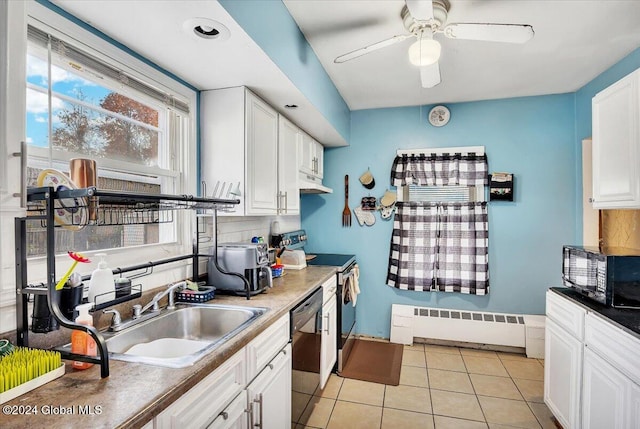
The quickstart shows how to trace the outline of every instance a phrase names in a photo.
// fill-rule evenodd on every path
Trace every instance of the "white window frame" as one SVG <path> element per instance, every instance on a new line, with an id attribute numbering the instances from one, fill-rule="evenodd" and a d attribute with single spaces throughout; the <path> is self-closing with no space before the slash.
<path id="1" fill-rule="evenodd" d="M 197 93 L 146 63 L 35 1 L 25 2 L 4 2 L 0 8 L 0 22 L 10 24 L 5 31 L 0 31 L 0 42 L 7 50 L 12 68 L 8 70 L 7 75 L 0 73 L 2 88 L 12 88 L 12 92 L 7 94 L 6 103 L 1 110 L 7 112 L 4 121 L 7 126 L 3 136 L 6 153 L 18 151 L 20 142 L 25 140 L 26 94 L 26 22 L 49 32 L 62 40 L 68 40 L 80 48 L 86 49 L 102 61 L 113 63 L 130 75 L 163 88 L 190 105 L 189 126 L 184 131 L 186 144 L 178 148 L 180 163 L 174 167 L 179 173 L 177 194 L 196 194 L 197 188 L 197 103 Z M 19 173 L 19 159 L 0 160 L 6 166 L 7 190 L 0 189 L 0 223 L 3 242 L 0 257 L 0 307 L 2 315 L 0 319 L 0 333 L 15 328 L 15 287 L 15 275 L 13 218 L 24 215 L 24 211 L 19 206 L 19 199 L 12 195 L 20 192 Z M 129 249 L 114 249 L 109 252 L 108 262 L 111 268 L 122 267 L 175 256 L 190 254 L 195 222 L 191 219 L 195 214 L 179 212 L 175 216 L 177 227 L 176 243 L 159 244 L 136 247 L 134 253 Z M 190 260 L 156 267 L 152 275 L 140 279 L 144 289 L 156 287 L 185 278 L 191 274 Z M 46 266 L 45 259 L 29 261 L 29 273 L 38 273 L 29 282 L 46 280 Z M 58 271 L 63 270 L 69 263 L 68 257 L 63 255 L 56 258 Z M 95 267 L 94 263 L 83 269 L 77 269 L 83 274 L 89 274 Z"/>

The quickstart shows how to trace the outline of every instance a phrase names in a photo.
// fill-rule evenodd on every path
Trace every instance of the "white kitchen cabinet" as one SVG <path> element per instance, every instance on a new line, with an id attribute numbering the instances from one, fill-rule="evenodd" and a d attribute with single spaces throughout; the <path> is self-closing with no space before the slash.
<path id="1" fill-rule="evenodd" d="M 262 429 L 291 429 L 291 378 L 292 370 L 291 345 L 287 344 L 247 387 L 249 416 L 249 428 L 258 427 Z"/>
<path id="2" fill-rule="evenodd" d="M 565 429 L 580 429 L 581 395 L 583 354 L 584 320 L 587 310 L 549 290 L 546 295 L 545 352 L 544 379 L 544 401 L 553 414 Z"/>
<path id="3" fill-rule="evenodd" d="M 186 393 L 178 400 L 161 412 L 155 419 L 155 429 L 196 428 L 205 428 L 221 414 L 232 400 L 242 392 L 246 385 L 245 349 L 242 349 L 230 358 Z"/>
<path id="4" fill-rule="evenodd" d="M 544 400 L 547 406 L 565 429 L 576 429 L 580 428 L 581 381 L 582 373 L 582 360 L 583 346 L 581 342 L 560 327 L 552 319 L 547 319 L 545 326 L 546 331 L 545 335 Z"/>
<path id="5" fill-rule="evenodd" d="M 318 142 L 306 133 L 303 133 L 300 143 L 300 161 L 299 170 L 303 173 L 319 179 L 323 178 L 324 147 Z"/>
<path id="6" fill-rule="evenodd" d="M 251 341 L 246 347 L 246 363 L 248 380 L 250 381 L 257 376 L 260 371 L 280 352 L 290 340 L 290 319 L 289 314 L 286 314 L 268 328 L 260 335 Z"/>
<path id="7" fill-rule="evenodd" d="M 279 120 L 278 161 L 278 196 L 280 200 L 279 208 L 280 214 L 299 214 L 300 210 L 300 201 L 298 179 L 298 150 L 302 137 L 302 133 L 300 129 L 280 114 Z"/>
<path id="8" fill-rule="evenodd" d="M 278 179 L 278 115 L 276 111 L 249 91 L 246 91 L 246 169 L 245 176 L 247 181 L 246 194 L 247 214 L 275 214 L 278 209 L 279 200 Z"/>
<path id="9" fill-rule="evenodd" d="M 320 389 L 324 388 L 335 365 L 337 358 L 337 299 L 336 295 L 337 287 L 337 278 L 333 276 L 322 285 L 323 291 L 322 324 L 321 346 L 320 367 Z"/>
<path id="10" fill-rule="evenodd" d="M 201 92 L 201 178 L 207 185 L 206 191 L 208 196 L 234 197 L 229 194 L 229 189 L 238 185 L 242 193 L 240 205 L 229 215 L 262 215 L 295 214 L 299 213 L 299 190 L 294 172 L 297 164 L 298 142 L 294 145 L 289 134 L 285 134 L 281 142 L 280 137 L 279 114 L 268 104 L 244 87 L 236 87 Z M 285 208 L 290 209 L 284 214 Z"/>
<path id="11" fill-rule="evenodd" d="M 633 383 L 621 373 L 587 347 L 584 354 L 583 392 L 582 405 L 582 429 L 598 429 L 602 428 L 615 429 L 623 429 L 633 427 L 625 424 L 625 403 L 626 391 L 630 389 Z"/>
<path id="12" fill-rule="evenodd" d="M 599 209 L 630 208 L 640 208 L 640 68 L 597 94 L 592 100 L 593 152 L 593 207 Z"/>

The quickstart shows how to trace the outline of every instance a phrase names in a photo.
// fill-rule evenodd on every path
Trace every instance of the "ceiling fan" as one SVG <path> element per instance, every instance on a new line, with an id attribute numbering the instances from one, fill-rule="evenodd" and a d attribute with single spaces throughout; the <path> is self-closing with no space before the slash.
<path id="1" fill-rule="evenodd" d="M 413 37 L 417 39 L 409 48 L 408 52 L 411 63 L 420 68 L 422 87 L 431 88 L 439 84 L 441 80 L 438 61 L 441 53 L 440 43 L 433 38 L 436 33 L 442 33 L 450 39 L 458 39 L 514 43 L 525 43 L 534 36 L 533 26 L 520 24 L 470 23 L 454 23 L 446 24 L 447 17 L 450 6 L 448 0 L 406 0 L 406 4 L 401 11 L 401 16 L 404 26 L 409 33 L 394 36 L 390 38 L 350 52 L 335 58 L 334 63 L 342 63 L 372 52 L 403 41 Z"/>

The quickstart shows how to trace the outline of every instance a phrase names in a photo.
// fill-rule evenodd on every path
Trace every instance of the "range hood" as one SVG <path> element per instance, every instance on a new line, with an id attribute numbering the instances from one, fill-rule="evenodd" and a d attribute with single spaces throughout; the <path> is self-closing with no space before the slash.
<path id="1" fill-rule="evenodd" d="M 333 193 L 332 189 L 325 186 L 321 183 L 321 179 L 311 176 L 305 174 L 301 174 L 299 180 L 300 194 L 318 194 Z"/>

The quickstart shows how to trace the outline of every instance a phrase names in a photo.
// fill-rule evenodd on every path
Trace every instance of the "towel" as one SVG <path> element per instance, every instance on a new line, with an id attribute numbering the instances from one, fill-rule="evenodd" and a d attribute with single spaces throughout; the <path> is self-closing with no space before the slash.
<path id="1" fill-rule="evenodd" d="M 353 269 L 353 275 L 347 278 L 344 286 L 343 295 L 343 299 L 345 304 L 351 301 L 354 308 L 357 301 L 357 296 L 360 292 L 359 283 L 359 266 L 356 264 Z"/>

